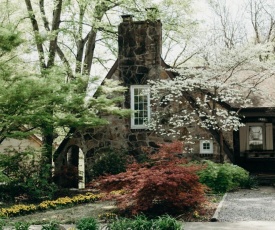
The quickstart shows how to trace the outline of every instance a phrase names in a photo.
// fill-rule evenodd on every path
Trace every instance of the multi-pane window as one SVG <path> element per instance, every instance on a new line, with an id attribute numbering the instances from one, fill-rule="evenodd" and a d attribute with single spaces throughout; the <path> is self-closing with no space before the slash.
<path id="1" fill-rule="evenodd" d="M 150 116 L 150 99 L 149 86 L 145 85 L 132 85 L 130 89 L 131 91 L 131 110 L 133 111 L 131 119 L 131 128 L 136 129 L 142 129 L 146 128 L 146 127 L 145 123 L 149 120 Z"/>
<path id="2" fill-rule="evenodd" d="M 211 140 L 200 140 L 200 153 L 203 154 L 213 154 L 213 141 Z"/>
<path id="3" fill-rule="evenodd" d="M 203 150 L 209 150 L 210 148 L 210 143 L 208 143 L 204 142 L 203 145 Z"/>
<path id="4" fill-rule="evenodd" d="M 248 149 L 251 150 L 262 150 L 264 149 L 263 140 L 264 139 L 263 132 L 263 126 L 258 125 L 256 126 L 249 126 L 248 129 L 249 127 L 248 133 L 249 131 L 248 142 Z"/>
<path id="5" fill-rule="evenodd" d="M 267 150 L 272 150 L 274 149 L 273 144 L 273 124 L 271 123 L 256 122 L 254 123 L 248 123 L 247 122 L 245 126 L 240 127 L 239 133 L 240 139 L 240 151 L 242 157 L 243 155 L 246 151 L 259 152 Z"/>

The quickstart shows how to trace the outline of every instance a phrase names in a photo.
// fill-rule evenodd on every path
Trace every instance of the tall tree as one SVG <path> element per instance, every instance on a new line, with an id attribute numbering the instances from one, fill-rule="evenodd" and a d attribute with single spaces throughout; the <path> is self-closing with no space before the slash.
<path id="1" fill-rule="evenodd" d="M 219 1 L 215 0 L 209 0 L 210 11 L 212 12 L 211 22 L 209 22 L 210 28 L 210 36 L 208 37 L 212 43 L 220 43 L 226 48 L 230 49 L 248 42 L 248 36 L 245 23 L 244 24 L 245 10 L 237 6 L 233 7 L 230 1 L 224 0 Z"/>
<path id="2" fill-rule="evenodd" d="M 207 22 L 208 30 L 203 27 L 204 37 L 199 40 L 205 44 L 205 48 L 194 56 L 193 64 L 186 67 L 174 70 L 180 75 L 169 81 L 163 81 L 151 82 L 153 105 L 155 112 L 152 117 L 149 127 L 163 135 L 180 136 L 186 139 L 194 140 L 195 137 L 185 133 L 181 133 L 182 127 L 198 126 L 210 130 L 210 131 L 223 148 L 224 142 L 223 136 L 221 131 L 226 131 L 235 130 L 242 126 L 238 112 L 233 107 L 241 108 L 251 104 L 251 101 L 255 105 L 261 101 L 258 99 L 264 95 L 260 88 L 263 82 L 271 80 L 275 75 L 273 45 L 269 40 L 264 39 L 259 42 L 254 42 L 254 34 L 248 30 L 248 24 L 239 19 L 239 15 L 247 15 L 245 9 L 239 10 L 234 15 L 229 1 L 214 1 L 209 1 L 212 12 L 213 20 Z M 265 27 L 271 31 L 272 26 L 264 26 L 267 21 L 272 22 L 272 20 L 265 20 L 265 23 L 261 21 L 261 32 Z M 259 9 L 252 19 L 260 23 Z M 230 152 L 225 143 L 225 147 L 230 157 Z M 256 1 L 263 4 L 266 1 Z M 264 34 L 271 34 L 267 33 L 260 32 Z"/>
<path id="3" fill-rule="evenodd" d="M 250 46 L 242 48 L 221 50 L 217 53 L 213 53 L 208 59 L 206 67 L 186 68 L 176 70 L 179 75 L 169 81 L 162 80 L 151 82 L 152 103 L 153 111 L 148 127 L 160 134 L 175 137 L 183 138 L 186 142 L 192 143 L 197 138 L 191 132 L 181 133 L 184 127 L 186 131 L 191 127 L 198 127 L 209 130 L 217 141 L 225 151 L 228 156 L 233 160 L 233 156 L 228 145 L 223 138 L 223 132 L 237 130 L 242 124 L 238 113 L 241 108 L 251 105 L 251 94 L 256 90 L 256 86 L 265 79 L 265 76 L 274 76 L 275 72 L 274 66 L 274 61 L 260 61 L 259 56 L 264 55 L 270 52 L 270 46 Z"/>
<path id="4" fill-rule="evenodd" d="M 17 49 L 22 49 L 25 42 L 22 38 L 22 34 L 18 33 L 15 26 L 3 23 L 0 27 L 0 111 L 1 118 L 0 125 L 0 145 L 7 137 L 14 138 L 24 138 L 34 133 L 44 136 L 45 148 L 43 152 L 47 163 L 51 164 L 52 160 L 52 144 L 57 132 L 60 127 L 66 130 L 73 128 L 88 126 L 97 126 L 107 124 L 107 120 L 100 118 L 104 114 L 113 114 L 122 115 L 126 112 L 115 105 L 123 98 L 119 95 L 125 90 L 117 82 L 105 81 L 105 84 L 98 89 L 95 97 L 87 99 L 86 87 L 89 82 L 88 76 L 84 76 L 77 78 L 68 84 L 65 80 L 67 73 L 66 68 L 53 64 L 49 64 L 50 58 L 44 64 L 40 62 L 41 73 L 34 70 L 31 65 L 27 65 L 24 60 L 18 56 Z M 38 47 L 43 48 L 39 43 Z"/>
<path id="5" fill-rule="evenodd" d="M 64 79 L 64 74 L 59 74 L 60 71 L 56 72 L 57 66 L 66 72 L 65 79 L 69 86 L 75 82 L 83 78 L 82 82 L 87 82 L 76 92 L 81 94 L 85 93 L 89 84 L 85 79 L 99 77 L 90 75 L 93 64 L 98 63 L 104 65 L 110 58 L 101 53 L 103 52 L 110 53 L 115 52 L 116 31 L 119 14 L 134 13 L 138 18 L 142 18 L 146 13 L 146 8 L 152 4 L 142 0 L 137 1 L 123 0 L 117 0 L 113 1 L 105 0 L 56 0 L 53 2 L 42 0 L 25 0 L 26 17 L 30 20 L 24 19 L 24 22 L 30 22 L 33 38 L 33 43 L 39 64 L 39 70 L 42 78 L 47 79 L 54 74 L 57 79 Z M 170 29 L 189 24 L 182 21 L 188 17 L 180 17 L 179 10 L 177 10 L 177 15 L 171 19 L 161 7 L 159 12 L 163 16 L 165 15 L 164 23 L 169 23 L 170 27 L 166 29 L 166 40 L 171 40 L 176 36 L 171 36 L 182 31 L 182 29 L 172 30 Z M 55 136 L 55 124 L 49 120 L 41 121 L 41 126 L 44 143 L 48 158 L 50 157 Z M 180 1 L 180 6 L 178 1 L 163 0 L 161 6 L 166 9 L 170 4 L 170 8 L 179 9 L 185 9 L 186 14 L 190 4 L 190 0 Z M 45 109 L 49 115 L 54 117 L 56 112 L 52 107 L 56 102 L 49 101 Z M 77 125 L 72 125 L 68 131 L 60 145 L 62 147 L 68 138 L 76 129 Z M 78 110 L 73 110 L 76 114 Z"/>
<path id="6" fill-rule="evenodd" d="M 247 10 L 254 35 L 254 43 L 256 44 L 270 42 L 274 42 L 275 34 L 275 20 L 274 16 L 275 10 L 275 5 L 274 1 L 266 0 L 247 0 Z"/>

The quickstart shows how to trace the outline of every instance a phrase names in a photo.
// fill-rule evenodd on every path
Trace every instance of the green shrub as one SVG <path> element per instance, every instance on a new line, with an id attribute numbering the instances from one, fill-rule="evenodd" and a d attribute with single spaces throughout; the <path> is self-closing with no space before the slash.
<path id="1" fill-rule="evenodd" d="M 24 189 L 21 185 L 11 182 L 9 183 L 5 183 L 0 185 L 0 201 L 9 202 L 14 202 L 14 197 L 16 197 L 22 194 L 24 194 L 25 190 Z"/>
<path id="2" fill-rule="evenodd" d="M 143 215 L 139 215 L 134 218 L 135 219 L 122 218 L 115 221 L 110 224 L 109 223 L 108 229 L 113 230 L 125 230 L 129 229 L 144 230 L 180 230 L 181 228 L 181 224 L 175 220 L 175 219 L 167 215 L 166 216 L 162 216 L 157 219 L 153 219 L 151 220 L 147 219 L 147 217 Z"/>
<path id="3" fill-rule="evenodd" d="M 84 218 L 79 220 L 76 224 L 76 228 L 79 230 L 98 230 L 99 228 L 99 223 L 94 218 L 90 217 L 86 218 Z"/>
<path id="4" fill-rule="evenodd" d="M 45 165 L 40 153 L 36 152 L 30 149 L 23 152 L 15 152 L 2 155 L 0 153 L 0 168 L 5 169 L 5 173 L 9 179 L 5 184 L 0 185 L 0 199 L 4 200 L 8 200 L 12 199 L 16 196 L 24 194 L 34 200 L 38 200 L 42 197 L 52 198 L 57 188 L 53 183 L 49 183 L 49 179 L 51 176 L 51 165 Z"/>
<path id="5" fill-rule="evenodd" d="M 27 179 L 22 185 L 24 189 L 26 194 L 32 199 L 30 200 L 39 201 L 47 199 L 51 199 L 55 196 L 54 195 L 58 188 L 57 187 L 54 183 L 49 182 L 49 178 L 48 173 L 51 172 L 51 166 L 49 165 L 41 165 L 38 172 L 32 174 L 32 176 Z"/>
<path id="6" fill-rule="evenodd" d="M 241 167 L 231 164 L 228 163 L 220 164 L 205 160 L 203 165 L 207 166 L 202 170 L 198 172 L 199 178 L 200 178 L 200 182 L 208 186 L 213 192 L 222 193 L 241 187 L 243 187 L 247 184 L 250 179 L 249 177 L 249 173 Z"/>
<path id="7" fill-rule="evenodd" d="M 251 174 L 248 179 L 244 181 L 243 182 L 241 187 L 244 188 L 250 189 L 253 188 L 257 188 L 259 185 L 259 183 L 256 177 L 255 176 L 251 176 Z"/>
<path id="8" fill-rule="evenodd" d="M 15 230 L 28 230 L 30 226 L 30 223 L 26 222 L 16 222 L 14 226 L 15 226 Z"/>
<path id="9" fill-rule="evenodd" d="M 96 154 L 94 163 L 93 164 L 91 171 L 92 175 L 92 177 L 97 177 L 103 175 L 109 174 L 114 175 L 126 171 L 127 161 L 128 159 L 126 154 L 122 151 L 121 152 L 110 150 L 112 149 L 108 149 L 103 152 L 100 152 Z"/>

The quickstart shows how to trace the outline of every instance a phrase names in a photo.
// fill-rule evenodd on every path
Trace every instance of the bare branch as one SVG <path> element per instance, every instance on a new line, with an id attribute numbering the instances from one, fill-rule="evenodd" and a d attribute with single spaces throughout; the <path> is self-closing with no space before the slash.
<path id="1" fill-rule="evenodd" d="M 52 28 L 52 33 L 54 33 L 54 39 L 50 40 L 49 51 L 49 59 L 47 65 L 47 67 L 51 67 L 54 65 L 54 61 L 57 48 L 57 36 L 59 28 L 60 22 L 61 13 L 62 7 L 62 0 L 56 0 L 57 4 L 56 5 L 53 13 Z"/>
<path id="2" fill-rule="evenodd" d="M 44 5 L 44 0 L 39 0 L 39 6 L 42 17 L 42 18 L 44 25 L 45 29 L 48 31 L 50 31 L 49 22 L 47 19 L 45 12 Z"/>
<path id="3" fill-rule="evenodd" d="M 36 19 L 35 16 L 32 5 L 30 0 L 25 0 L 25 3 L 28 11 L 29 17 L 30 18 L 33 29 L 34 34 L 39 57 L 39 61 L 41 69 L 45 69 L 46 67 L 45 61 L 44 52 L 43 46 L 39 39 L 39 27 Z"/>
<path id="4" fill-rule="evenodd" d="M 69 79 L 73 79 L 74 77 L 72 70 L 71 70 L 69 61 L 67 60 L 63 52 L 57 44 L 57 53 L 60 58 L 66 66 L 67 67 L 66 70 L 67 74 Z"/>

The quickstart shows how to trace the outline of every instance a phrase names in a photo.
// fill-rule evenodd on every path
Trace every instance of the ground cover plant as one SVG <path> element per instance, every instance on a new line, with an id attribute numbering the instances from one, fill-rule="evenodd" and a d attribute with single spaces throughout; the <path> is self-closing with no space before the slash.
<path id="1" fill-rule="evenodd" d="M 102 198 L 102 194 L 99 194 L 87 193 L 84 195 L 80 194 L 72 197 L 61 197 L 55 200 L 47 200 L 40 203 L 36 205 L 32 204 L 27 205 L 23 204 L 19 204 L 6 208 L 1 208 L 0 211 L 0 217 L 10 217 L 29 214 L 34 212 L 37 211 L 41 211 L 50 209 L 54 209 L 71 206 L 73 205 L 86 203 L 91 202 L 93 202 Z"/>
<path id="2" fill-rule="evenodd" d="M 28 222 L 16 222 L 14 226 L 15 228 L 15 230 L 28 230 L 31 224 Z"/>
<path id="3" fill-rule="evenodd" d="M 136 216 L 132 219 L 125 218 L 121 218 L 109 224 L 108 227 L 111 230 L 135 229 L 150 230 L 154 229 L 155 230 L 178 230 L 182 229 L 180 223 L 175 219 L 167 215 L 158 217 L 157 219 L 148 219 L 146 216 L 142 215 L 138 215 L 140 216 Z"/>
<path id="4" fill-rule="evenodd" d="M 0 230 L 3 230 L 3 228 L 6 224 L 6 222 L 4 220 L 0 219 Z"/>
<path id="5" fill-rule="evenodd" d="M 178 153 L 182 153 L 182 146 L 180 142 L 168 144 L 162 145 L 158 153 L 149 155 L 150 161 L 140 164 L 136 163 L 130 164 L 125 172 L 115 175 L 104 176 L 89 185 L 101 188 L 101 190 L 111 195 L 106 198 L 115 198 L 117 202 L 118 207 L 123 214 L 130 215 L 134 215 L 142 212 L 147 214 L 160 215 L 168 213 L 171 214 L 176 214 L 192 210 L 204 202 L 205 198 L 204 194 L 206 187 L 199 182 L 199 179 L 196 173 L 202 167 L 194 165 L 188 166 L 185 159 L 178 157 Z M 125 191 L 117 194 L 109 193 L 114 190 Z"/>
<path id="6" fill-rule="evenodd" d="M 42 225 L 42 230 L 59 230 L 60 228 L 59 229 L 59 224 L 55 222 L 50 222 L 50 223 Z"/>
<path id="7" fill-rule="evenodd" d="M 95 219 L 91 217 L 87 217 L 89 218 L 83 218 L 79 220 L 76 224 L 76 228 L 79 230 L 99 230 L 100 227 L 98 221 Z"/>
<path id="8" fill-rule="evenodd" d="M 69 229 L 82 230 L 98 230 L 102 229 L 115 230 L 126 230 L 130 229 L 135 230 L 179 230 L 183 229 L 182 227 L 182 223 L 178 221 L 174 218 L 168 215 L 160 216 L 158 218 L 150 219 L 144 215 L 139 215 L 132 218 L 118 218 L 110 222 L 104 227 L 96 218 L 90 217 L 81 218 L 75 223 L 75 227 Z M 61 229 L 59 222 L 51 221 L 42 225 L 42 230 L 56 230 Z M 28 230 L 31 224 L 27 222 L 17 222 L 12 226 L 16 230 Z M 2 230 L 1 226 L 0 230 Z"/>

